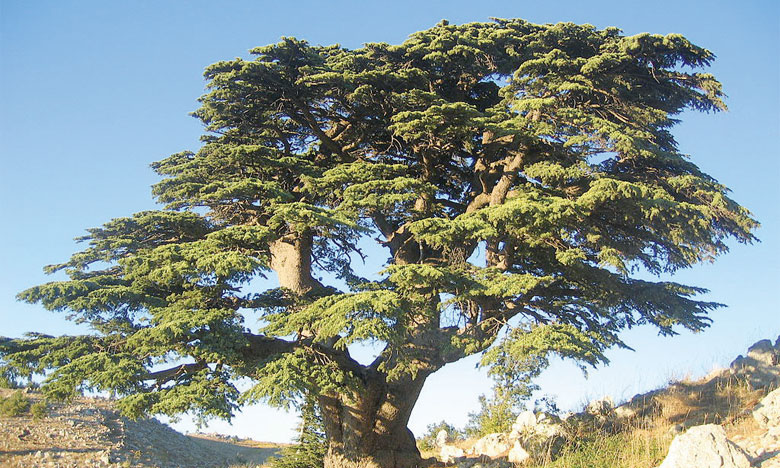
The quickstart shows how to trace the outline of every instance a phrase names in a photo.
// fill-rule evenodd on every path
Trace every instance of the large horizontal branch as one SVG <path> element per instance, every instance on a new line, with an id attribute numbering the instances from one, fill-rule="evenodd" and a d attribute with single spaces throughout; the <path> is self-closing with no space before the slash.
<path id="1" fill-rule="evenodd" d="M 296 342 L 249 333 L 243 333 L 250 346 L 244 352 L 246 358 L 259 361 L 267 359 L 277 355 L 293 351 L 300 344 Z"/>
<path id="2" fill-rule="evenodd" d="M 331 361 L 337 364 L 340 369 L 352 373 L 358 377 L 362 377 L 368 368 L 350 357 L 346 350 L 339 350 L 325 344 L 314 342 L 312 338 L 308 338 L 296 341 L 289 341 L 278 338 L 274 338 L 248 333 L 243 334 L 247 339 L 249 343 L 249 347 L 246 352 L 245 357 L 254 360 L 261 361 L 282 354 L 291 352 L 297 349 L 307 349 L 326 358 Z"/>
<path id="3" fill-rule="evenodd" d="M 145 376 L 143 380 L 156 380 L 158 384 L 172 380 L 181 375 L 195 373 L 207 367 L 206 362 L 198 362 L 196 363 L 184 364 L 167 369 L 149 373 Z"/>

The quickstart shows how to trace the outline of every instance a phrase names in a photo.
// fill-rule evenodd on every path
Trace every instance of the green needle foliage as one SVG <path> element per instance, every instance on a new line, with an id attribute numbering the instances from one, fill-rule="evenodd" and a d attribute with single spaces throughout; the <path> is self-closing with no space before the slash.
<path id="1" fill-rule="evenodd" d="M 16 391 L 8 397 L 4 398 L 0 398 L 0 416 L 11 417 L 18 417 L 27 413 L 30 408 L 30 402 L 20 391 Z"/>
<path id="2" fill-rule="evenodd" d="M 47 267 L 48 272 L 65 272 L 69 279 L 31 287 L 18 297 L 92 326 L 92 335 L 55 337 L 38 335 L 0 341 L 1 375 L 22 379 L 45 374 L 44 392 L 64 398 L 89 389 L 115 393 L 127 415 L 192 413 L 201 417 L 229 418 L 240 404 L 260 400 L 279 405 L 299 404 L 306 394 L 318 398 L 333 456 L 415 451 L 405 440 L 406 422 L 425 378 L 446 364 L 489 349 L 484 359 L 505 382 L 529 382 L 552 353 L 591 366 L 605 361 L 604 350 L 622 344 L 619 331 L 647 323 L 668 336 L 681 329 L 700 330 L 709 324 L 708 312 L 720 305 L 695 299 L 704 288 L 636 277 L 640 270 L 660 275 L 712 260 L 728 250 L 728 239 L 750 244 L 757 223 L 720 184 L 680 152 L 671 131 L 683 110 L 725 111 L 720 82 L 703 70 L 715 57 L 678 34 L 622 36 L 620 30 L 567 23 L 538 25 L 517 19 L 449 26 L 445 21 L 398 44 L 372 43 L 355 50 L 315 45 L 293 38 L 252 50 L 255 60 L 226 60 L 207 67 L 208 88 L 195 115 L 205 125 L 202 148 L 180 153 L 151 165 L 162 178 L 152 191 L 165 208 L 113 220 L 80 238 L 87 246 L 64 263 Z M 375 239 L 377 246 L 365 252 L 385 258 L 386 268 L 374 275 L 360 270 L 363 242 Z M 361 364 L 349 355 L 350 345 L 373 342 L 380 350 L 374 363 Z M 255 279 L 275 272 L 280 287 L 257 291 Z M 243 321 L 248 310 L 261 314 L 261 327 Z M 249 391 L 236 388 L 238 377 L 254 382 Z"/>

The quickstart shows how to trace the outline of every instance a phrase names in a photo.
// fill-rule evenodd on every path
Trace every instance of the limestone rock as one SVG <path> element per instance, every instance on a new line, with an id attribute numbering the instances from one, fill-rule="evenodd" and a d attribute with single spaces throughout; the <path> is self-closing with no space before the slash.
<path id="1" fill-rule="evenodd" d="M 530 411 L 525 411 L 518 416 L 509 435 L 509 440 L 514 440 L 521 439 L 533 436 L 548 438 L 565 436 L 565 432 L 560 422 L 560 418 L 543 412 L 536 414 Z"/>
<path id="2" fill-rule="evenodd" d="M 512 432 L 520 433 L 525 432 L 532 430 L 536 427 L 537 421 L 537 417 L 535 413 L 531 411 L 524 411 L 518 415 L 515 422 L 512 426 Z"/>
<path id="3" fill-rule="evenodd" d="M 525 452 L 532 457 L 555 458 L 567 441 L 567 433 L 558 417 L 543 412 L 536 414 L 526 412 L 519 415 L 517 420 L 513 426 L 513 430 L 509 435 L 509 441 L 513 442 L 521 448 L 523 452 L 518 450 L 518 458 Z"/>
<path id="4" fill-rule="evenodd" d="M 606 396 L 600 399 L 596 400 L 589 403 L 586 408 L 586 413 L 597 416 L 610 416 L 614 411 L 614 402 L 610 396 Z"/>
<path id="5" fill-rule="evenodd" d="M 753 417 L 761 427 L 770 430 L 774 428 L 780 428 L 780 387 L 767 395 L 763 398 L 753 411 Z"/>
<path id="6" fill-rule="evenodd" d="M 440 453 L 440 457 L 441 461 L 448 464 L 453 462 L 457 458 L 464 457 L 465 453 L 460 447 L 445 444 L 441 445 Z"/>
<path id="7" fill-rule="evenodd" d="M 530 455 L 522 446 L 519 441 L 515 441 L 514 445 L 508 454 L 508 461 L 515 464 L 520 464 L 525 462 L 530 459 Z"/>
<path id="8" fill-rule="evenodd" d="M 774 347 L 769 339 L 757 342 L 748 349 L 747 356 L 767 366 L 773 366 L 778 364 L 780 354 L 775 346 Z"/>
<path id="9" fill-rule="evenodd" d="M 444 447 L 447 443 L 449 440 L 449 436 L 446 430 L 442 429 L 437 433 L 436 438 L 436 446 L 440 447 Z"/>
<path id="10" fill-rule="evenodd" d="M 485 436 L 477 441 L 471 449 L 471 453 L 475 455 L 486 456 L 493 458 L 502 455 L 510 449 L 510 446 L 507 435 L 502 433 L 493 433 Z"/>
<path id="11" fill-rule="evenodd" d="M 730 367 L 731 373 L 739 377 L 745 378 L 753 388 L 765 388 L 780 383 L 780 336 L 774 346 L 770 340 L 762 340 L 757 342 L 749 348 L 746 356 L 740 356 L 731 363 Z"/>
<path id="12" fill-rule="evenodd" d="M 719 425 L 711 424 L 693 427 L 683 434 L 676 437 L 671 445 L 667 456 L 658 468 L 750 468 L 751 464 L 744 452 L 726 438 L 725 430 Z"/>

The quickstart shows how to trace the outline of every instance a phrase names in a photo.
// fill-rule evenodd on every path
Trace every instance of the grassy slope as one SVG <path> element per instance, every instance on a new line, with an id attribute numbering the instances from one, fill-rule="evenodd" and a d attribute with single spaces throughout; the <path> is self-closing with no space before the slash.
<path id="1" fill-rule="evenodd" d="M 723 425 L 729 437 L 754 434 L 758 428 L 749 411 L 770 389 L 754 390 L 744 381 L 733 377 L 724 376 L 711 379 L 675 382 L 666 388 L 646 394 L 655 399 L 661 404 L 661 412 L 653 416 L 630 422 L 619 429 L 608 432 L 585 426 L 576 429 L 571 441 L 556 460 L 536 460 L 534 464 L 523 465 L 527 468 L 653 468 L 663 460 L 674 437 L 674 433 L 696 425 L 713 423 Z M 459 445 L 469 447 L 473 442 L 466 441 Z M 436 454 L 429 452 L 423 455 L 432 456 Z"/>

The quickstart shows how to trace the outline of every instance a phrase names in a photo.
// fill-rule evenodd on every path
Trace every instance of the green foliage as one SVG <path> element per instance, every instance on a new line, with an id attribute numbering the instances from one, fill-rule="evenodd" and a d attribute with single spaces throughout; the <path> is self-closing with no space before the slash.
<path id="1" fill-rule="evenodd" d="M 48 408 L 46 403 L 42 401 L 35 403 L 30 406 L 30 413 L 34 420 L 39 420 L 45 418 L 48 414 Z"/>
<path id="2" fill-rule="evenodd" d="M 448 435 L 448 440 L 452 442 L 462 440 L 466 433 L 445 421 L 441 421 L 438 423 L 432 423 L 427 426 L 424 434 L 417 438 L 417 445 L 420 450 L 425 451 L 430 451 L 437 448 L 437 435 L 441 430 L 445 430 Z"/>
<path id="3" fill-rule="evenodd" d="M 491 433 L 508 433 L 516 419 L 518 414 L 518 406 L 514 404 L 513 399 L 508 393 L 499 387 L 494 387 L 494 394 L 490 397 L 483 395 L 479 396 L 480 409 L 477 412 L 469 413 L 469 420 L 465 428 L 465 433 L 471 437 L 481 437 Z"/>
<path id="4" fill-rule="evenodd" d="M 679 35 L 624 35 L 617 29 L 567 23 L 539 25 L 516 19 L 497 19 L 491 22 L 453 25 L 443 22 L 399 44 L 371 44 L 352 50 L 337 46 L 315 46 L 294 38 L 251 50 L 256 58 L 222 61 L 206 68 L 207 89 L 195 114 L 207 128 L 200 150 L 175 154 L 151 165 L 162 178 L 151 190 L 165 208 L 114 219 L 79 239 L 86 246 L 66 262 L 45 268 L 48 273 L 63 272 L 67 279 L 34 286 L 17 296 L 92 327 L 89 335 L 57 337 L 33 334 L 19 339 L 0 339 L 0 375 L 15 381 L 44 375 L 43 391 L 63 399 L 87 389 L 113 392 L 126 415 L 191 413 L 200 418 L 229 418 L 240 404 L 261 399 L 280 406 L 295 404 L 305 395 L 324 395 L 354 408 L 368 388 L 397 389 L 388 401 L 405 402 L 432 372 L 467 355 L 483 352 L 500 397 L 484 405 L 491 424 L 499 428 L 530 392 L 533 380 L 552 354 L 589 366 L 604 362 L 607 347 L 624 346 L 618 334 L 628 328 L 648 323 L 666 335 L 708 327 L 708 313 L 721 304 L 697 300 L 704 288 L 636 277 L 642 270 L 658 276 L 714 259 L 728 250 L 727 241 L 752 243 L 758 222 L 729 195 L 729 190 L 680 152 L 671 130 L 686 109 L 713 112 L 725 109 L 720 82 L 703 70 L 715 56 Z M 350 345 L 373 342 L 382 350 L 370 366 L 351 358 Z M 378 255 L 385 268 L 375 274 L 357 275 L 358 258 Z M 260 291 L 258 280 L 274 272 L 280 286 Z M 255 384 L 243 394 L 233 383 L 243 377 Z"/>
<path id="5" fill-rule="evenodd" d="M 0 415 L 7 417 L 16 417 L 21 416 L 26 413 L 30 408 L 30 401 L 23 395 L 21 391 L 16 391 L 9 396 L 0 400 Z"/>
<path id="6" fill-rule="evenodd" d="M 327 442 L 322 418 L 318 406 L 312 400 L 307 400 L 301 408 L 301 421 L 299 427 L 299 433 L 295 445 L 285 447 L 281 450 L 280 457 L 271 459 L 270 464 L 273 468 L 322 468 L 324 464 L 324 458 L 327 451 Z"/>

